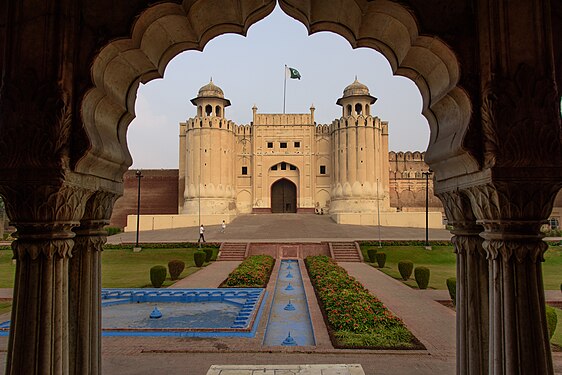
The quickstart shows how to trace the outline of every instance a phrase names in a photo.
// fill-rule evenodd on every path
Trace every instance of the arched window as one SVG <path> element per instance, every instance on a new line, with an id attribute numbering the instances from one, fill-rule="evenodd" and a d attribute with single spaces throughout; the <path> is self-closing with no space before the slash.
<path id="1" fill-rule="evenodd" d="M 355 105 L 355 112 L 357 115 L 361 115 L 363 110 L 363 108 L 362 104 L 358 103 L 356 104 Z"/>
<path id="2" fill-rule="evenodd" d="M 210 116 L 213 112 L 213 109 L 211 105 L 206 105 L 205 110 L 206 116 Z"/>
<path id="3" fill-rule="evenodd" d="M 215 108 L 215 114 L 217 117 L 221 117 L 222 116 L 221 113 L 221 107 L 217 105 Z"/>
<path id="4" fill-rule="evenodd" d="M 346 113 L 343 115 L 347 116 L 351 115 L 352 112 L 352 108 L 351 104 L 348 104 L 346 107 Z"/>

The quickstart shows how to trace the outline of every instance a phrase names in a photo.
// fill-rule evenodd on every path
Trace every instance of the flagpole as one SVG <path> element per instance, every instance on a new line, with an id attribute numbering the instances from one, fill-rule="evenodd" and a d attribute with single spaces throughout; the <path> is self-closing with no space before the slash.
<path id="1" fill-rule="evenodd" d="M 287 73 L 287 66 L 285 63 L 284 68 L 284 85 L 283 102 L 283 114 L 285 114 L 285 110 L 286 96 L 286 80 L 287 76 L 286 71 Z"/>

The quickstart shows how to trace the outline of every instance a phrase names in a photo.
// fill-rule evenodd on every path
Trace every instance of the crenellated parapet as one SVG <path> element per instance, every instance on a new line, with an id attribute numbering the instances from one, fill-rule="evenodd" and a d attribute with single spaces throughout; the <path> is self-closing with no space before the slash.
<path id="1" fill-rule="evenodd" d="M 307 125 L 314 125 L 313 118 L 312 114 L 260 114 L 254 113 L 254 119 L 253 124 L 256 125 Z"/>
<path id="2" fill-rule="evenodd" d="M 209 116 L 199 117 L 200 116 L 188 119 L 185 124 L 185 131 L 189 131 L 195 129 L 199 129 L 203 128 L 208 129 L 208 128 L 225 130 L 233 132 L 235 131 L 236 125 L 233 121 L 218 117 L 214 116 L 210 117 Z"/>
<path id="3" fill-rule="evenodd" d="M 248 124 L 244 124 L 246 125 L 235 125 L 235 132 L 237 136 L 250 136 L 252 133 L 252 125 Z"/>
<path id="4" fill-rule="evenodd" d="M 353 127 L 365 127 L 374 128 L 382 130 L 383 134 L 388 134 L 388 122 L 383 121 L 379 118 L 375 116 L 350 115 L 348 116 L 343 116 L 338 119 L 335 119 L 329 126 L 331 132 L 337 131 L 339 129 L 343 129 Z"/>
<path id="5" fill-rule="evenodd" d="M 329 135 L 331 131 L 330 130 L 330 124 L 317 124 L 315 130 L 317 135 Z"/>

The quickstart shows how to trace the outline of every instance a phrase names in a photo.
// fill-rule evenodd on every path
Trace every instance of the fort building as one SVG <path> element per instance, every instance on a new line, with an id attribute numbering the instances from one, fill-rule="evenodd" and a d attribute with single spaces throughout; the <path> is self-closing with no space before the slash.
<path id="1" fill-rule="evenodd" d="M 417 170 L 403 169 L 393 153 L 389 159 L 388 140 L 388 123 L 373 115 L 372 108 L 377 99 L 369 93 L 369 88 L 355 79 L 336 102 L 342 109 L 342 116 L 328 124 L 317 124 L 314 117 L 315 109 L 312 105 L 309 113 L 295 114 L 262 114 L 254 105 L 251 124 L 239 125 L 227 118 L 225 109 L 231 104 L 221 89 L 211 81 L 200 89 L 197 96 L 190 100 L 197 109 L 196 116 L 179 124 L 178 211 L 171 214 L 144 212 L 140 220 L 141 229 L 160 229 L 196 225 L 200 222 L 212 225 L 231 220 L 239 214 L 254 213 L 313 213 L 330 215 L 335 222 L 346 224 L 425 227 L 425 211 L 399 206 L 391 206 L 391 200 L 400 205 L 399 195 L 390 193 L 398 187 L 397 172 L 409 179 L 421 180 L 422 172 L 428 170 L 419 153 L 414 153 L 414 161 L 419 163 Z M 441 210 L 437 209 L 429 213 L 429 227 L 443 227 Z M 130 215 L 127 227 L 136 230 L 136 215 Z M 415 196 L 405 196 L 403 200 L 414 207 Z M 391 174 L 395 178 L 391 190 Z M 425 199 L 425 179 L 422 192 Z M 413 184 L 414 188 L 419 190 L 420 184 Z"/>

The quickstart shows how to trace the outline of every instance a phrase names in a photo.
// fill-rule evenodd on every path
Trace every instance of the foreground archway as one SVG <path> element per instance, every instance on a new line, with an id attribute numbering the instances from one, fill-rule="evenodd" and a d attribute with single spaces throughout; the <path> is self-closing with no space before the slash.
<path id="1" fill-rule="evenodd" d="M 498 0 L 458 1 L 446 7 L 410 0 L 404 2 L 349 0 L 335 2 L 280 0 L 283 10 L 306 25 L 310 32 L 333 31 L 346 38 L 353 47 L 372 47 L 385 55 L 395 72 L 414 80 L 423 97 L 423 113 L 429 120 L 431 135 L 426 159 L 435 173 L 435 189 L 444 204 L 449 222 L 453 225 L 458 258 L 457 353 L 458 373 L 499 373 L 551 374 L 553 370 L 546 329 L 540 262 L 547 245 L 541 240 L 540 225 L 547 219 L 562 181 L 559 86 L 562 82 L 561 3 Z M 31 0 L 24 5 L 6 1 L 0 5 L 0 67 L 3 76 L 0 91 L 0 193 L 5 199 L 8 213 L 18 232 L 13 246 L 17 264 L 7 366 L 8 374 L 100 373 L 99 284 L 99 255 L 113 203 L 122 190 L 122 175 L 130 164 L 125 134 L 133 115 L 137 84 L 161 77 L 168 62 L 182 50 L 201 50 L 210 39 L 225 32 L 245 33 L 249 26 L 271 12 L 276 1 L 230 0 L 223 2 L 165 0 L 153 6 L 147 0 L 113 4 L 109 15 L 104 1 L 78 2 L 70 0 Z"/>

